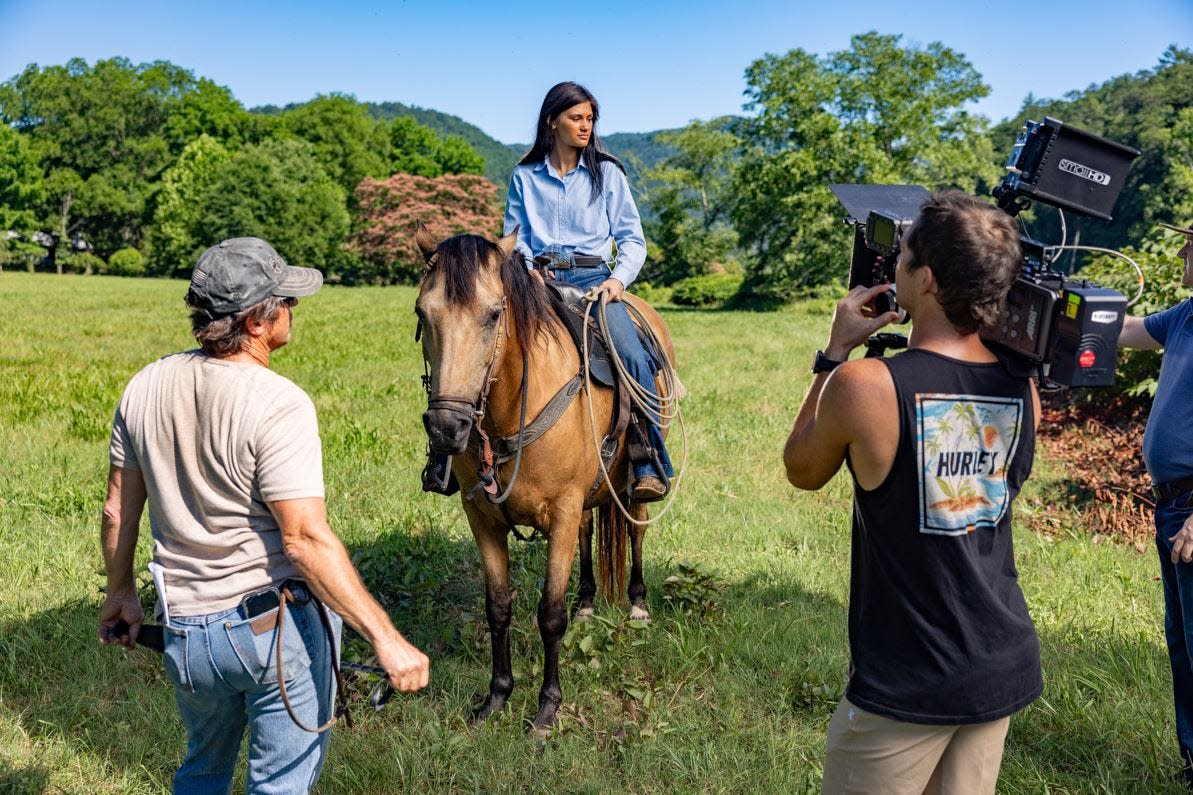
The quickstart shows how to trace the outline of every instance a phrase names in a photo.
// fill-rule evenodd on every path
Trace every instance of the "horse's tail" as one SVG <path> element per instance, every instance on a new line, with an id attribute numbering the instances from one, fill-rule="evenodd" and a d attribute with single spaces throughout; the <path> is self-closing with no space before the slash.
<path id="1" fill-rule="evenodd" d="M 615 602 L 626 594 L 626 550 L 628 534 L 628 522 L 614 503 L 607 503 L 597 508 L 598 542 L 598 578 L 599 592 L 607 601 Z"/>

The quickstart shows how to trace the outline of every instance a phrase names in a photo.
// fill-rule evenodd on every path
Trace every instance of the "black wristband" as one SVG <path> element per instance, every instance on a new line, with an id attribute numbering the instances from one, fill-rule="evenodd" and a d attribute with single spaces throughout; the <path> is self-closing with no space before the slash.
<path id="1" fill-rule="evenodd" d="M 843 362 L 828 358 L 822 350 L 817 350 L 812 369 L 812 373 L 831 372 Z"/>

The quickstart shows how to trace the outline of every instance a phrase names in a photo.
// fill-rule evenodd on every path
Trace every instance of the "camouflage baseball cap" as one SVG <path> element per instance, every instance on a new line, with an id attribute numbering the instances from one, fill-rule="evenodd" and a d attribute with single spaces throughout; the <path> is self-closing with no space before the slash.
<path id="1" fill-rule="evenodd" d="M 190 307 L 205 312 L 214 319 L 244 311 L 270 296 L 299 297 L 313 294 L 322 287 L 323 277 L 319 270 L 290 266 L 266 241 L 253 237 L 227 239 L 206 250 L 200 257 L 194 269 L 186 300 Z"/>

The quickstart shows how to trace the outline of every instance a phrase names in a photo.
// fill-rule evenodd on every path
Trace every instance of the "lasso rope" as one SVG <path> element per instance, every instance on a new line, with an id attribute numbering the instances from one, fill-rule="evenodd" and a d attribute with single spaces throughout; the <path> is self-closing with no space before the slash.
<path id="1" fill-rule="evenodd" d="M 606 312 L 607 292 L 599 287 L 593 287 L 582 298 L 587 304 L 585 311 L 585 326 L 587 326 L 594 306 L 598 307 L 597 317 L 599 325 L 618 375 L 628 386 L 631 403 L 636 406 L 662 429 L 669 428 L 673 419 L 678 419 L 683 443 L 682 460 L 673 485 L 661 511 L 653 517 L 646 520 L 634 519 L 619 498 L 601 455 L 601 443 L 598 437 L 592 398 L 589 359 L 588 334 L 583 334 L 583 366 L 591 432 L 601 473 L 614 502 L 627 521 L 638 526 L 647 526 L 663 518 L 673 505 L 687 464 L 688 446 L 686 427 L 679 403 L 682 388 L 659 340 L 641 312 L 629 302 L 623 302 L 625 307 L 638 321 L 665 360 L 660 363 L 667 397 L 653 395 L 641 387 L 629 373 L 615 347 L 608 329 Z"/>

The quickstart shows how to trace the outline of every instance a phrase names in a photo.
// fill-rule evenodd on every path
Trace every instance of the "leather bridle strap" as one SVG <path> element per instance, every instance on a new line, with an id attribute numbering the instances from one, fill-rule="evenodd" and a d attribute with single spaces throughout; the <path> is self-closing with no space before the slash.
<path id="1" fill-rule="evenodd" d="M 342 714 L 349 729 L 353 726 L 346 687 L 339 664 L 339 655 L 333 631 L 323 605 L 312 592 L 308 597 L 315 605 L 328 639 L 331 668 L 336 681 L 336 706 L 331 717 L 328 721 L 316 728 L 312 728 L 303 723 L 295 713 L 288 697 L 283 670 L 283 646 L 282 641 L 287 602 L 297 602 L 291 593 L 288 585 L 283 584 L 280 593 L 276 627 L 275 646 L 276 670 L 280 695 L 288 714 L 297 727 L 309 733 L 322 733 L 331 729 Z"/>

